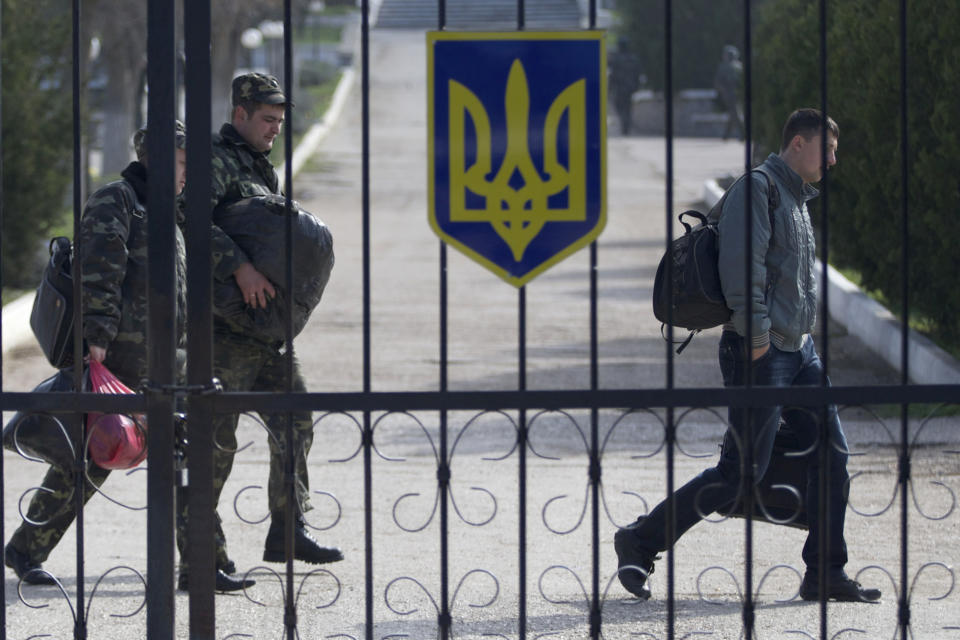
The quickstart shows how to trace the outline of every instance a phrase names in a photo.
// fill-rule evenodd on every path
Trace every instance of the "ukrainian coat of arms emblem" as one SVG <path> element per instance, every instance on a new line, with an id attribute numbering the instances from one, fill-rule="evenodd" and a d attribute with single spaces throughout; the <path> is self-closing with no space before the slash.
<path id="1" fill-rule="evenodd" d="M 602 31 L 550 33 L 544 32 L 489 33 L 435 32 L 428 34 L 428 88 L 430 225 L 442 239 L 515 286 L 522 286 L 554 264 L 595 240 L 605 225 L 605 56 Z"/>

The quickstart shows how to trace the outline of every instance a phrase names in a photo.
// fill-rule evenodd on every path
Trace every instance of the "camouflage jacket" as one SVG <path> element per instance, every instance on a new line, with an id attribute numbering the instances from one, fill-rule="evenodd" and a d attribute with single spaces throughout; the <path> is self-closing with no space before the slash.
<path id="1" fill-rule="evenodd" d="M 221 127 L 220 133 L 213 136 L 212 163 L 212 182 L 211 209 L 216 209 L 218 205 L 229 204 L 248 197 L 280 193 L 278 177 L 266 154 L 253 150 L 231 124 L 227 123 Z M 242 264 L 250 261 L 244 251 L 215 224 L 212 229 L 213 272 L 216 279 L 223 281 L 230 279 L 234 271 Z"/>
<path id="2" fill-rule="evenodd" d="M 125 380 L 139 380 L 147 376 L 147 293 L 148 285 L 147 262 L 147 226 L 145 204 L 147 196 L 146 168 L 138 162 L 132 162 L 122 173 L 123 180 L 111 183 L 96 191 L 87 201 L 80 223 L 79 240 L 76 244 L 82 271 L 82 301 L 84 338 L 88 344 L 107 348 L 105 364 L 115 375 Z M 182 345 L 184 341 L 186 302 L 186 272 L 184 240 L 178 227 L 176 231 L 177 311 L 177 344 Z"/>

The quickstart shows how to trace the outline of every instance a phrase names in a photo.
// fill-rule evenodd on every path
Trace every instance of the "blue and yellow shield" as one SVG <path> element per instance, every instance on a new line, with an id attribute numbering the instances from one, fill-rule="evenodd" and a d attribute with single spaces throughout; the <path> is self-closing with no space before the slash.
<path id="1" fill-rule="evenodd" d="M 507 32 L 498 33 L 428 32 L 429 221 L 440 238 L 518 288 L 598 237 L 606 222 L 605 162 L 606 66 L 603 32 L 595 31 L 575 32 Z"/>

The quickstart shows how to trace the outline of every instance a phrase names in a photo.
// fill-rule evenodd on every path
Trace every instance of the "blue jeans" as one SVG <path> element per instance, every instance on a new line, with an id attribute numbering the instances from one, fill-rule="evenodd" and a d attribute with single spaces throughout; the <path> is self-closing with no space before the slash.
<path id="1" fill-rule="evenodd" d="M 830 576 L 840 575 L 848 558 L 843 532 L 848 493 L 847 444 L 834 404 L 827 408 L 828 431 L 829 487 L 827 492 L 826 521 L 821 518 L 819 506 L 820 484 L 820 457 L 819 444 L 821 407 L 779 406 L 755 407 L 751 409 L 754 479 L 758 484 L 768 467 L 781 417 L 797 435 L 801 450 L 809 452 L 804 458 L 807 466 L 807 486 L 796 488 L 804 498 L 810 529 L 801 555 L 808 571 L 817 574 L 821 554 L 819 539 L 821 528 L 827 528 L 827 565 Z M 705 517 L 736 500 L 741 488 L 741 463 L 740 450 L 748 411 L 744 408 L 729 408 L 729 424 L 718 464 L 695 477 L 675 492 L 676 515 L 675 540 Z M 781 351 L 772 345 L 767 353 L 752 364 L 754 386 L 820 386 L 823 369 L 811 337 L 809 337 L 798 352 Z M 744 339 L 734 332 L 724 331 L 719 346 L 719 360 L 725 387 L 742 386 L 745 380 Z M 636 527 L 637 544 L 653 554 L 666 550 L 671 545 L 666 538 L 666 505 L 663 501 Z"/>

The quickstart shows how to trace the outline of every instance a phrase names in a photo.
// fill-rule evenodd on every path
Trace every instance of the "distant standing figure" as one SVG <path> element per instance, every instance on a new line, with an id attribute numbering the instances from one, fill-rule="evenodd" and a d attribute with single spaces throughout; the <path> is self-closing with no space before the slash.
<path id="1" fill-rule="evenodd" d="M 723 111 L 729 115 L 722 139 L 727 140 L 731 135 L 735 125 L 738 131 L 737 136 L 739 140 L 744 139 L 745 129 L 739 95 L 743 71 L 738 49 L 731 45 L 726 45 L 723 49 L 720 63 L 717 67 L 714 79 L 714 87 L 718 95 L 718 100 Z"/>
<path id="2" fill-rule="evenodd" d="M 610 87 L 611 97 L 620 122 L 622 135 L 629 135 L 632 128 L 632 96 L 640 85 L 641 66 L 639 58 L 635 53 L 626 48 L 622 48 L 610 54 Z"/>

